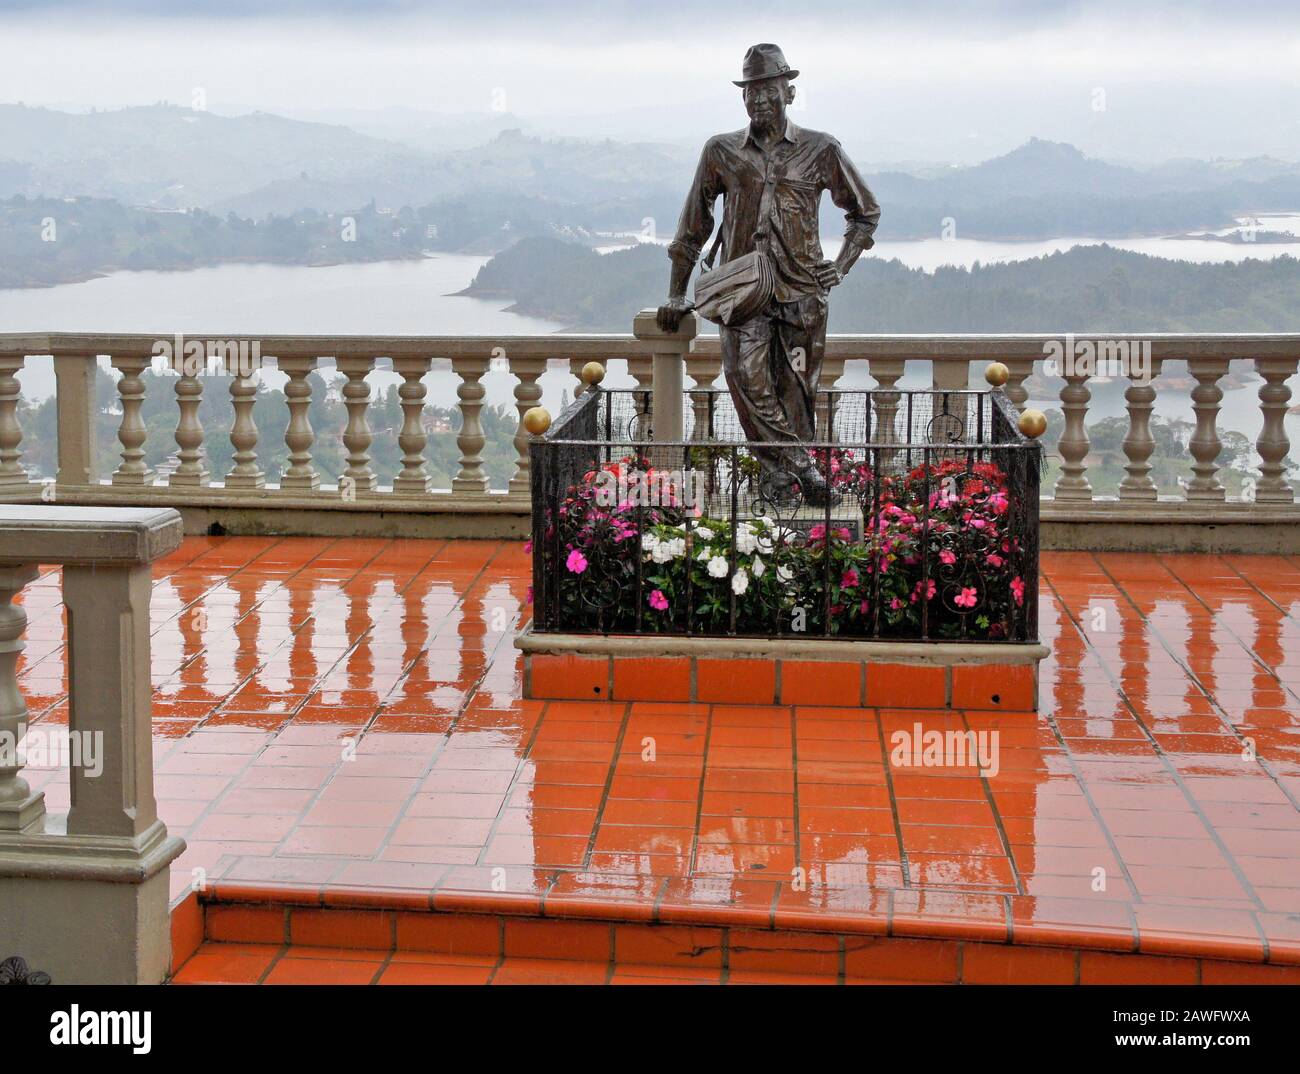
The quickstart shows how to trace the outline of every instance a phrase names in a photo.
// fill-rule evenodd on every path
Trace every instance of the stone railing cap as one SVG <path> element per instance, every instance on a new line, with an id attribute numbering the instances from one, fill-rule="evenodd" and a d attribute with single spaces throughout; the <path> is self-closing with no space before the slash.
<path id="1" fill-rule="evenodd" d="M 175 550 L 181 544 L 183 529 L 180 513 L 170 508 L 125 508 L 69 507 L 45 505 L 0 505 L 0 563 L 99 564 L 147 564 Z"/>

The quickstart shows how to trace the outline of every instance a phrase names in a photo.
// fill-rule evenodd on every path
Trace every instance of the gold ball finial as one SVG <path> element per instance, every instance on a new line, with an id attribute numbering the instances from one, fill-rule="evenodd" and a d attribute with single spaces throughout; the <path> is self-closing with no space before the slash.
<path id="1" fill-rule="evenodd" d="M 600 362 L 592 361 L 585 364 L 582 369 L 580 376 L 582 381 L 589 386 L 594 386 L 600 384 L 603 380 L 605 376 L 605 368 Z"/>
<path id="2" fill-rule="evenodd" d="M 1042 411 L 1030 408 L 1022 412 L 1018 422 L 1021 433 L 1027 437 L 1033 439 L 1040 437 L 1047 429 L 1047 420 L 1045 415 Z"/>
<path id="3" fill-rule="evenodd" d="M 1009 378 L 1009 369 L 1004 363 L 995 361 L 988 364 L 985 370 L 985 378 L 988 384 L 996 388 L 1004 386 L 1007 382 Z"/>
<path id="4" fill-rule="evenodd" d="M 533 436 L 541 436 L 549 430 L 552 420 L 550 413 L 545 407 L 537 406 L 526 411 L 523 417 L 523 423 L 526 430 Z"/>

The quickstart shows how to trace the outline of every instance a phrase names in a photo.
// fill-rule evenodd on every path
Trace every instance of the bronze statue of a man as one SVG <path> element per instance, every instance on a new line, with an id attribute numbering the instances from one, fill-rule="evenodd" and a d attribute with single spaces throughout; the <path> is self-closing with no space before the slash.
<path id="1" fill-rule="evenodd" d="M 828 290 L 842 281 L 863 250 L 871 248 L 880 213 L 880 206 L 836 139 L 826 133 L 799 128 L 786 117 L 798 71 L 790 68 L 778 46 L 764 43 L 751 47 L 745 55 L 740 85 L 750 125 L 745 129 L 712 137 L 705 146 L 669 252 L 672 263 L 669 300 L 658 309 L 658 324 L 666 331 L 675 331 L 683 314 L 693 306 L 686 296 L 687 283 L 714 226 L 713 204 L 719 194 L 724 195 L 720 265 L 759 250 L 768 257 L 775 280 L 773 295 L 759 314 L 738 325 L 720 327 L 723 370 L 745 435 L 754 442 L 809 441 L 815 436 L 815 396 L 824 353 Z M 832 494 L 804 448 L 774 448 L 759 455 L 768 472 L 782 471 L 798 482 L 807 502 L 823 505 Z M 847 217 L 844 243 L 834 262 L 824 259 L 819 239 L 818 214 L 821 193 L 827 189 Z"/>

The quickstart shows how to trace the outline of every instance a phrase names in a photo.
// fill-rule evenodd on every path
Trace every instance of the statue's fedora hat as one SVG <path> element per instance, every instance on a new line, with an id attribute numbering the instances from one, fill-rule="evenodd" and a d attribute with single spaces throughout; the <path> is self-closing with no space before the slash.
<path id="1" fill-rule="evenodd" d="M 749 48 L 744 58 L 742 79 L 733 83 L 738 86 L 743 86 L 749 83 L 782 76 L 791 79 L 798 77 L 799 71 L 791 68 L 786 61 L 781 49 L 777 45 L 769 43 L 760 43 Z"/>

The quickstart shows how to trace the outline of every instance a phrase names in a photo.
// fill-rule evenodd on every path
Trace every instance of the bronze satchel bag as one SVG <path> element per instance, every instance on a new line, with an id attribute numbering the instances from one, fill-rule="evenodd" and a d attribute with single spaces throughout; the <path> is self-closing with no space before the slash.
<path id="1" fill-rule="evenodd" d="M 705 268 L 696 280 L 694 304 L 699 315 L 719 325 L 736 327 L 758 315 L 772 298 L 775 290 L 775 274 L 771 261 L 762 247 L 712 269 L 721 239 L 720 233 L 705 262 Z"/>

